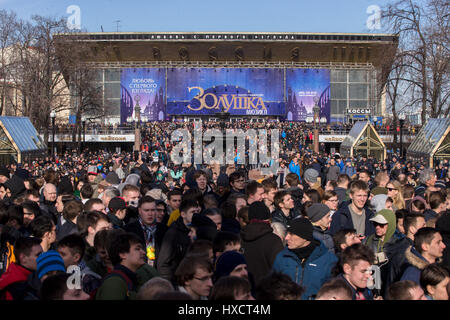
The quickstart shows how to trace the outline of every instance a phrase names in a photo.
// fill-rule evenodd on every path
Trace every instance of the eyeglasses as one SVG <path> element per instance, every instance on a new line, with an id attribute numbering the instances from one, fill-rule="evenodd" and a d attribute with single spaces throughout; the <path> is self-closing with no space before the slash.
<path id="1" fill-rule="evenodd" d="M 210 274 L 209 276 L 201 277 L 203 278 L 195 277 L 194 275 L 194 279 L 196 279 L 203 282 L 206 281 L 211 280 L 212 278 L 212 277 Z"/>

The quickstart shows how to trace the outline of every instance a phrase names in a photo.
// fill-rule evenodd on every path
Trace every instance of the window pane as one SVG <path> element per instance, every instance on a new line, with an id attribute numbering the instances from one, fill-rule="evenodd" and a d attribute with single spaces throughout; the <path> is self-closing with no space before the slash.
<path id="1" fill-rule="evenodd" d="M 367 85 L 365 84 L 351 84 L 349 88 L 349 91 L 350 99 L 367 99 Z"/>
<path id="2" fill-rule="evenodd" d="M 330 88 L 331 99 L 347 99 L 347 85 L 345 84 L 341 84 L 331 83 Z"/>
<path id="3" fill-rule="evenodd" d="M 120 99 L 107 99 L 109 100 L 105 100 L 105 115 L 109 117 L 114 116 L 120 116 Z"/>
<path id="4" fill-rule="evenodd" d="M 349 82 L 367 82 L 367 71 L 365 70 L 350 70 L 349 73 Z"/>
<path id="5" fill-rule="evenodd" d="M 347 70 L 331 70 L 330 76 L 331 80 L 331 82 L 346 82 L 347 80 Z"/>
<path id="6" fill-rule="evenodd" d="M 120 78 L 121 74 L 120 69 L 106 69 L 105 72 L 105 81 L 120 81 Z"/>
<path id="7" fill-rule="evenodd" d="M 120 90 L 120 83 L 105 83 L 105 99 L 116 98 L 120 98 L 121 91 Z"/>

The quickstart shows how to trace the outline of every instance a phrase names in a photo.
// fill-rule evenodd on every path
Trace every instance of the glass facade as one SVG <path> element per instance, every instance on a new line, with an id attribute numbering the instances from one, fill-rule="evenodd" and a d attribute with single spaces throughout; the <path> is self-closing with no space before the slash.
<path id="1" fill-rule="evenodd" d="M 351 108 L 356 109 L 361 109 L 370 108 L 373 116 L 381 116 L 380 104 L 376 97 L 376 78 L 374 69 L 331 69 L 330 76 L 331 122 L 347 122 L 350 116 L 347 115 L 347 109 Z M 120 84 L 121 72 L 121 68 L 110 68 L 108 69 L 98 69 L 98 73 L 96 78 L 96 82 L 103 90 L 103 102 L 105 106 L 107 118 L 120 118 L 120 109 L 121 89 Z"/>

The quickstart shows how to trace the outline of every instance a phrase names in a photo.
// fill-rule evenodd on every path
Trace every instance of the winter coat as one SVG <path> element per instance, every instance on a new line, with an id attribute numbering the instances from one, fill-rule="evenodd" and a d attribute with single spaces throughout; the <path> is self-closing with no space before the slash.
<path id="1" fill-rule="evenodd" d="M 355 229 L 352 219 L 349 207 L 350 203 L 347 205 L 342 205 L 333 215 L 332 220 L 329 231 L 331 235 L 336 234 L 339 230 L 346 229 Z M 366 207 L 364 207 L 366 216 L 365 219 L 365 236 L 367 237 L 375 233 L 375 229 L 373 224 L 370 220 L 374 215 L 372 211 Z"/>
<path id="2" fill-rule="evenodd" d="M 318 241 L 319 245 L 314 250 L 311 254 L 303 263 L 295 253 L 286 247 L 277 255 L 273 265 L 273 270 L 287 275 L 298 284 L 305 288 L 305 292 L 300 299 L 306 300 L 314 296 L 325 282 L 331 278 L 331 272 L 338 259 L 334 254 L 330 252 L 322 242 Z"/>
<path id="3" fill-rule="evenodd" d="M 131 300 L 135 299 L 136 294 L 137 278 L 136 274 L 124 266 L 122 265 L 117 265 L 114 269 L 120 270 L 121 272 L 125 273 L 127 277 L 131 280 L 131 288 L 125 279 L 121 276 L 110 276 L 105 278 L 102 284 L 98 289 L 96 293 L 96 300 L 125 300 L 129 299 Z"/>
<path id="4" fill-rule="evenodd" d="M 446 246 L 446 247 L 443 252 L 443 254 L 442 261 L 444 265 L 449 266 L 450 266 L 450 213 L 447 209 L 447 212 L 444 213 L 440 216 L 436 222 L 436 228 L 440 233 L 443 239 L 443 241 Z"/>
<path id="5" fill-rule="evenodd" d="M 335 166 L 330 166 L 327 171 L 326 178 L 327 181 L 332 181 L 330 180 L 337 181 L 338 177 L 340 173 L 340 170 L 338 166 L 334 165 Z"/>
<path id="6" fill-rule="evenodd" d="M 175 282 L 174 276 L 176 268 L 184 257 L 191 242 L 189 235 L 189 228 L 184 223 L 182 217 L 174 221 L 164 236 L 156 263 L 156 268 L 162 277 L 170 281 Z"/>
<path id="7" fill-rule="evenodd" d="M 289 165 L 289 171 L 292 173 L 298 174 L 296 175 L 298 176 L 300 181 L 301 181 L 300 171 L 300 167 L 299 164 L 295 164 L 293 160 L 292 159 Z"/>
<path id="8" fill-rule="evenodd" d="M 338 197 L 338 205 L 339 205 L 344 201 L 345 201 L 347 197 L 346 193 L 347 191 L 348 190 L 340 187 L 336 187 L 334 191 L 335 191 Z"/>
<path id="9" fill-rule="evenodd" d="M 356 290 L 345 278 L 343 274 L 339 274 L 337 277 L 337 278 L 342 279 L 351 290 L 352 292 L 352 300 L 356 300 L 356 295 L 357 291 Z M 365 299 L 366 300 L 373 300 L 373 294 L 371 290 L 366 287 L 362 292 Z"/>
<path id="10" fill-rule="evenodd" d="M 407 266 L 405 263 L 406 259 L 405 255 L 407 250 L 413 245 L 413 241 L 409 238 L 405 237 L 393 243 L 387 243 L 385 247 L 385 252 L 389 261 L 386 270 L 385 280 L 382 284 L 384 289 L 383 292 L 383 296 L 386 296 L 387 288 L 393 283 L 399 281 L 405 270 Z"/>
<path id="11" fill-rule="evenodd" d="M 23 300 L 25 293 L 26 288 L 26 284 L 28 277 L 32 272 L 32 271 L 16 263 L 11 263 L 8 269 L 0 278 L 0 300 Z"/>
<path id="12" fill-rule="evenodd" d="M 256 284 L 264 277 L 270 273 L 274 261 L 278 253 L 283 250 L 283 245 L 281 239 L 273 233 L 273 229 L 268 223 L 262 222 L 252 222 L 241 230 L 241 245 L 244 251 L 244 256 L 247 262 L 249 272 L 253 274 Z"/>
<path id="13" fill-rule="evenodd" d="M 313 238 L 320 241 L 327 247 L 329 251 L 333 253 L 335 252 L 334 248 L 334 244 L 333 237 L 329 234 L 328 230 L 323 231 L 320 227 L 316 226 L 313 226 Z"/>
<path id="14" fill-rule="evenodd" d="M 57 234 L 57 238 L 56 240 L 58 241 L 64 238 L 64 237 L 78 232 L 77 225 L 70 221 L 67 221 L 67 219 L 63 225 L 61 225 L 57 226 L 57 231 L 56 229 Z"/>
<path id="15" fill-rule="evenodd" d="M 407 249 L 405 255 L 406 261 L 406 265 L 405 270 L 403 274 L 399 280 L 411 280 L 415 282 L 420 285 L 420 276 L 421 272 L 429 263 L 413 246 Z"/>
<path id="16" fill-rule="evenodd" d="M 290 210 L 289 216 L 285 216 L 285 215 L 281 209 L 277 208 L 272 213 L 272 222 L 278 222 L 282 223 L 286 228 L 292 219 L 296 218 L 299 214 L 299 212 L 293 209 Z"/>

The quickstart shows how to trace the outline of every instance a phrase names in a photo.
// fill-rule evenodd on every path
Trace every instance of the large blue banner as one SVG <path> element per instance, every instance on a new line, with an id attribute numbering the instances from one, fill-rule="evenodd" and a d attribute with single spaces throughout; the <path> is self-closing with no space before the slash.
<path id="1" fill-rule="evenodd" d="M 284 90 L 284 69 L 261 68 L 177 68 L 167 70 L 167 114 L 202 115 L 213 115 L 217 112 L 223 111 L 228 112 L 232 115 L 285 115 Z"/>
<path id="2" fill-rule="evenodd" d="M 129 120 L 136 119 L 135 112 L 136 107 L 140 108 L 141 117 L 146 117 L 149 121 L 166 120 L 165 99 L 165 84 L 166 68 L 123 68 L 121 74 L 121 124 Z"/>
<path id="3" fill-rule="evenodd" d="M 330 69 L 286 69 L 286 89 L 287 93 L 286 114 L 286 120 L 293 121 L 306 121 L 307 117 L 313 118 L 313 108 L 316 103 L 320 107 L 320 120 L 330 122 L 330 110 L 331 106 L 330 97 Z"/>

